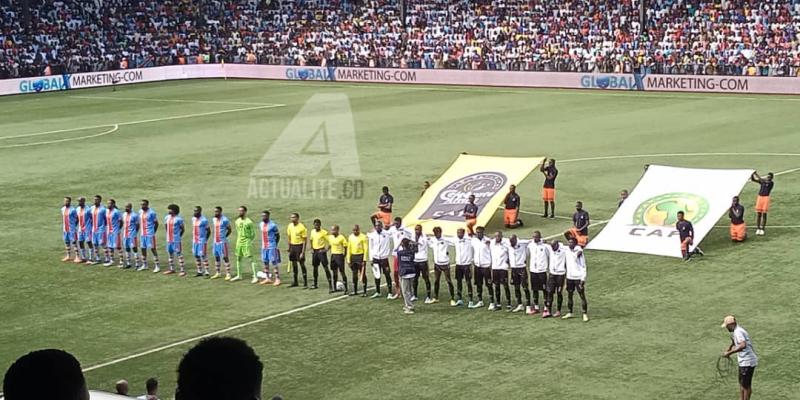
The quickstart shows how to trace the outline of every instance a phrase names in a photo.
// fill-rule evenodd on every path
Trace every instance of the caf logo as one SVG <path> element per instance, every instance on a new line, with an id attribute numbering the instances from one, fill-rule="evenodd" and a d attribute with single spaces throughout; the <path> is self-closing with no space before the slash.
<path id="1" fill-rule="evenodd" d="M 696 222 L 705 217 L 709 210 L 709 205 L 706 199 L 700 196 L 689 193 L 675 192 L 660 195 L 649 199 L 641 203 L 637 208 L 633 216 L 633 224 L 637 225 L 652 226 L 674 226 L 677 221 L 677 215 L 678 211 L 683 211 L 686 219 L 692 222 Z"/>

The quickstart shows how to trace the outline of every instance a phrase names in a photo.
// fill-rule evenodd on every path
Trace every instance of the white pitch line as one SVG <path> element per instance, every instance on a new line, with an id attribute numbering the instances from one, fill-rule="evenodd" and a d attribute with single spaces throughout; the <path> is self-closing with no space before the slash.
<path id="1" fill-rule="evenodd" d="M 141 120 L 120 122 L 117 123 L 89 126 L 57 130 L 0 137 L 0 140 L 6 140 L 18 138 L 32 137 L 52 134 L 100 128 L 116 125 L 120 126 L 140 124 L 164 121 L 215 115 L 237 112 L 242 112 L 263 109 L 267 109 L 280 107 L 284 107 L 286 104 L 270 104 L 265 105 L 241 108 L 208 112 L 188 114 L 148 119 Z"/>
<path id="2" fill-rule="evenodd" d="M 748 152 L 715 152 L 711 153 L 674 153 L 652 154 L 624 155 L 616 155 L 593 157 L 569 159 L 557 161 L 560 163 L 564 163 L 588 161 L 613 160 L 622 159 L 644 158 L 665 157 L 677 157 L 708 156 L 777 156 L 800 157 L 800 153 L 770 153 Z"/>
<path id="3" fill-rule="evenodd" d="M 246 102 L 226 101 L 204 100 L 174 99 L 145 98 L 135 97 L 98 96 L 73 95 L 70 97 L 72 98 L 94 100 L 106 100 L 129 101 L 165 102 L 186 103 L 209 104 L 241 105 L 275 105 L 275 103 L 264 103 Z"/>
<path id="4" fill-rule="evenodd" d="M 18 144 L 12 145 L 0 146 L 0 149 L 17 148 L 22 147 L 26 147 L 50 144 L 66 142 L 72 141 L 83 140 L 108 135 L 118 131 L 119 127 L 119 124 L 115 124 L 106 126 L 113 126 L 112 129 L 96 134 L 90 135 L 71 138 L 67 138 L 48 141 L 30 143 Z"/>
<path id="5" fill-rule="evenodd" d="M 795 172 L 800 171 L 800 168 L 792 168 L 794 169 L 790 169 L 775 173 L 774 172 L 774 176 L 778 176 L 787 174 Z"/>
<path id="6" fill-rule="evenodd" d="M 768 226 L 769 229 L 795 229 L 800 228 L 800 225 L 780 225 L 776 226 Z M 714 228 L 728 228 L 731 226 L 727 225 L 715 225 Z M 749 230 L 755 230 L 755 228 L 753 228 Z"/>
<path id="7" fill-rule="evenodd" d="M 174 342 L 148 350 L 85 368 L 82 371 L 87 372 L 130 360 L 158 352 L 171 348 L 225 333 L 270 320 L 299 312 L 349 297 L 345 295 L 342 295 L 286 311 L 279 313 L 270 315 L 250 321 L 231 326 L 226 328 L 190 338 Z"/>

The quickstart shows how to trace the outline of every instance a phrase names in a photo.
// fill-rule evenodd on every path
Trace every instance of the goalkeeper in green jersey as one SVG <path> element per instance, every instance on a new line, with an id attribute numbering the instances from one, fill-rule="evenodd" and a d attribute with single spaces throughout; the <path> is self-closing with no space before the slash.
<path id="1" fill-rule="evenodd" d="M 241 280 L 241 264 L 244 258 L 249 258 L 253 276 L 252 280 L 253 284 L 258 282 L 256 275 L 256 266 L 252 254 L 252 243 L 255 238 L 255 226 L 252 220 L 247 217 L 247 206 L 240 206 L 238 210 L 240 216 L 235 220 L 235 225 L 237 233 L 237 237 L 235 250 L 236 260 L 236 276 L 230 279 L 231 282 Z"/>

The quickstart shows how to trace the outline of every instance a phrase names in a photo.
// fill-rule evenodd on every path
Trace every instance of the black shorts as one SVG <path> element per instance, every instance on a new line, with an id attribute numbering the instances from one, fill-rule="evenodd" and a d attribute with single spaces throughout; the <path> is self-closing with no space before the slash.
<path id="1" fill-rule="evenodd" d="M 304 259 L 304 245 L 300 244 L 295 245 L 290 243 L 289 248 L 289 260 L 292 261 L 299 261 L 303 259 Z"/>
<path id="2" fill-rule="evenodd" d="M 332 253 L 330 263 L 331 261 L 331 267 L 337 269 L 343 269 L 345 264 L 345 258 L 344 254 L 333 254 Z"/>
<path id="3" fill-rule="evenodd" d="M 752 384 L 752 379 L 754 374 L 755 366 L 740 366 L 739 369 L 738 378 L 740 386 L 746 389 L 750 389 Z"/>
<path id="4" fill-rule="evenodd" d="M 469 265 L 457 265 L 455 275 L 456 273 L 456 279 L 459 280 L 463 279 L 470 280 L 472 279 L 471 266 Z"/>
<path id="5" fill-rule="evenodd" d="M 323 250 L 312 250 L 312 266 L 317 267 L 321 264 L 327 267 L 328 265 L 328 261 L 327 252 Z"/>
<path id="6" fill-rule="evenodd" d="M 532 290 L 536 290 L 545 291 L 547 282 L 547 272 L 542 272 L 540 273 L 530 272 L 530 285 Z"/>
<path id="7" fill-rule="evenodd" d="M 448 264 L 435 264 L 434 266 L 434 270 L 438 272 L 449 272 L 450 268 L 450 265 Z"/>
<path id="8" fill-rule="evenodd" d="M 554 292 L 559 291 L 563 289 L 565 279 L 565 275 L 557 275 L 551 274 L 548 279 L 547 284 L 547 292 Z"/>
<path id="9" fill-rule="evenodd" d="M 585 290 L 585 282 L 581 280 L 566 279 L 566 288 L 568 292 L 572 292 L 576 290 L 581 291 Z"/>
<path id="10" fill-rule="evenodd" d="M 428 265 L 426 261 L 424 262 L 414 262 L 415 269 L 417 274 L 423 274 L 427 275 L 428 271 Z"/>
<path id="11" fill-rule="evenodd" d="M 487 267 L 483 267 L 475 266 L 474 273 L 474 277 L 477 285 L 483 284 L 484 281 L 486 281 L 486 285 L 491 284 L 492 270 Z"/>
<path id="12" fill-rule="evenodd" d="M 506 270 L 497 270 L 493 269 L 491 273 L 492 278 L 491 278 L 493 283 L 502 284 L 507 284 L 508 282 L 508 271 Z"/>
<path id="13" fill-rule="evenodd" d="M 511 277 L 513 285 L 526 284 L 527 282 L 527 270 L 524 268 L 511 268 Z"/>
<path id="14" fill-rule="evenodd" d="M 352 270 L 359 270 L 362 266 L 364 259 L 364 255 L 362 254 L 355 254 L 350 256 L 350 266 Z"/>
<path id="15" fill-rule="evenodd" d="M 389 262 L 388 259 L 372 259 L 372 264 L 376 264 L 380 267 L 382 271 L 387 270 L 388 270 L 389 266 Z"/>

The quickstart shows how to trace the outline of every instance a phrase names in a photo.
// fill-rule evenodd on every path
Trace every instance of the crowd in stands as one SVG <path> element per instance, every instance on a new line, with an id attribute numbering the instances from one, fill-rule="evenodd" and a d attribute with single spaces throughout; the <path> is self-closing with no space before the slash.
<path id="1" fill-rule="evenodd" d="M 244 341 L 230 337 L 213 337 L 203 340 L 188 351 L 178 365 L 178 376 L 174 400 L 250 400 L 262 398 L 263 364 L 253 349 Z M 79 362 L 72 354 L 58 349 L 45 349 L 31 352 L 18 358 L 8 369 L 4 375 L 0 399 L 11 400 L 90 400 L 90 393 Z M 153 377 L 146 381 L 146 393 L 135 398 L 138 400 L 158 400 L 158 381 Z M 115 395 L 130 397 L 128 381 L 120 380 L 115 384 Z M 282 396 L 274 395 L 271 400 L 283 400 Z M 99 398 L 107 398 L 99 393 Z"/>
<path id="2" fill-rule="evenodd" d="M 775 76 L 800 76 L 800 0 L 648 0 L 642 9 L 641 0 L 473 0 L 245 0 L 0 0 L 0 79 L 60 72 L 80 72 L 189 63 L 213 63 L 224 62 L 293 65 L 323 65 L 400 68 L 436 68 L 619 73 L 708 74 Z"/>

